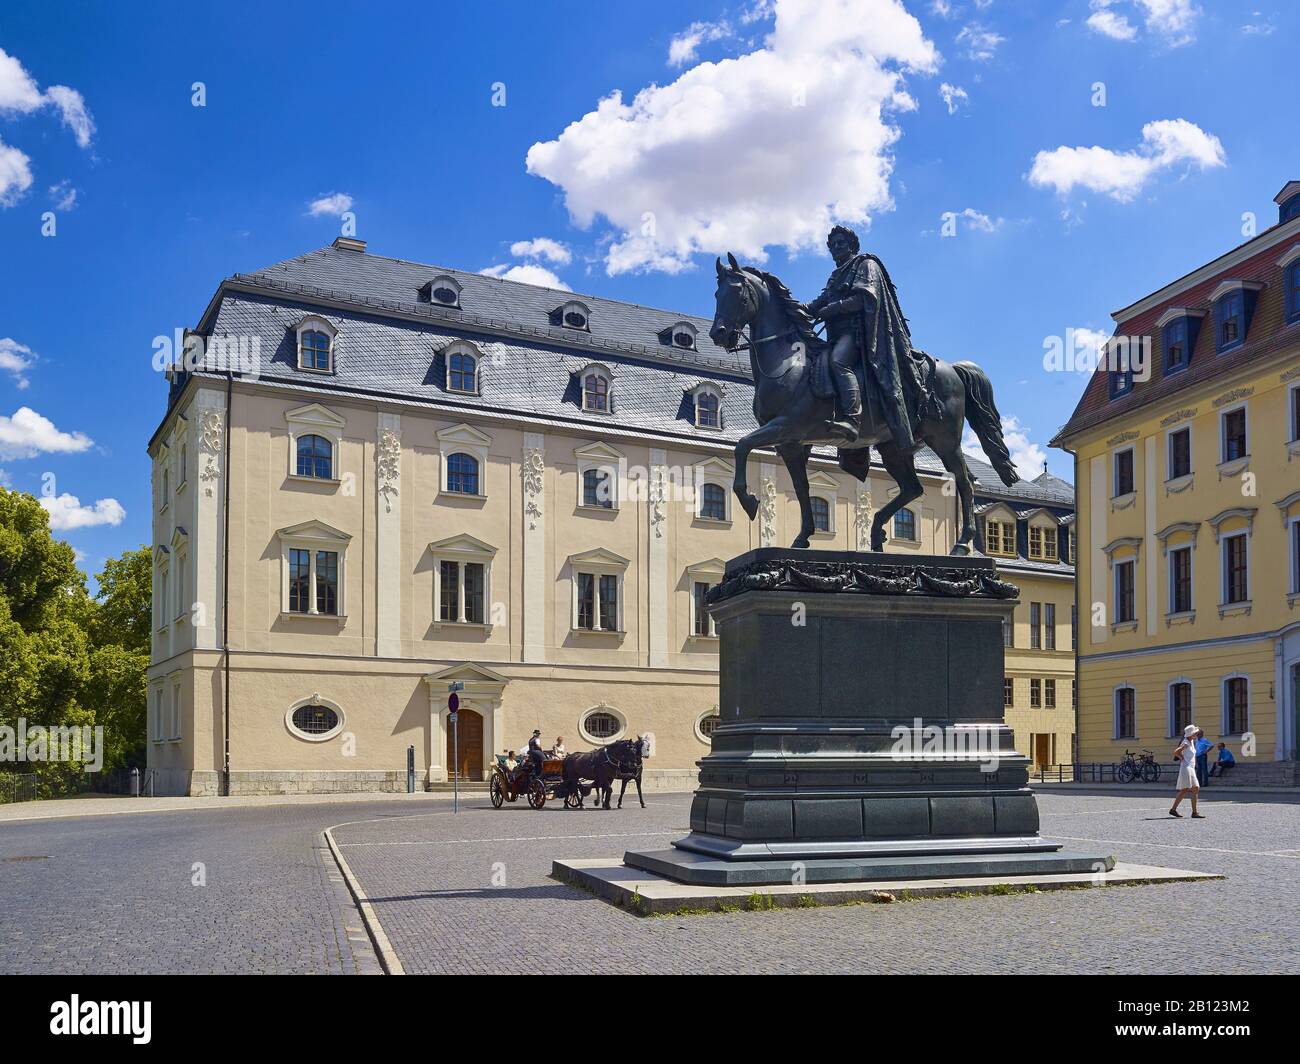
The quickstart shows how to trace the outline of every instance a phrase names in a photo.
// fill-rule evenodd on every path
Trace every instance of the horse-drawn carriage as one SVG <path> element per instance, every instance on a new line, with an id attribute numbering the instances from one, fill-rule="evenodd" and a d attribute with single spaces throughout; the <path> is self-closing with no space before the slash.
<path id="1" fill-rule="evenodd" d="M 624 793 L 628 782 L 635 782 L 641 806 L 646 806 L 641 791 L 642 758 L 646 747 L 643 739 L 632 740 L 622 740 L 592 751 L 571 754 L 565 759 L 547 758 L 543 760 L 541 776 L 534 777 L 528 759 L 521 760 L 513 769 L 508 767 L 508 754 L 497 754 L 489 787 L 490 800 L 496 809 L 525 795 L 531 808 L 542 809 L 548 800 L 562 798 L 567 809 L 583 808 L 583 800 L 595 789 L 597 793 L 597 804 L 606 809 L 610 808 L 613 783 L 621 780 Z M 623 794 L 618 796 L 620 808 Z"/>
<path id="2" fill-rule="evenodd" d="M 529 762 L 523 759 L 511 770 L 507 764 L 507 754 L 497 754 L 489 786 L 490 799 L 495 808 L 501 808 L 505 802 L 515 802 L 520 796 L 526 796 L 530 806 L 535 809 L 542 809 L 546 802 L 560 796 L 564 784 L 563 759 L 544 759 L 541 777 L 533 778 Z M 575 808 L 581 803 L 581 792 L 575 792 L 564 797 L 566 807 Z"/>

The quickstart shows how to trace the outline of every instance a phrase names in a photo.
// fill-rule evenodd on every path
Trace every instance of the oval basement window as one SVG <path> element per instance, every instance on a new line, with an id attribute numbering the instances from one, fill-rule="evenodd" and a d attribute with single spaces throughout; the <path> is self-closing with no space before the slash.
<path id="1" fill-rule="evenodd" d="M 714 712 L 711 712 L 701 717 L 696 724 L 697 737 L 707 743 L 711 743 L 712 736 L 720 723 L 720 715 Z"/>
<path id="2" fill-rule="evenodd" d="M 600 711 L 592 711 L 582 721 L 583 729 L 593 738 L 599 740 L 608 740 L 621 732 L 623 726 L 619 718 L 608 712 Z"/>
<path id="3" fill-rule="evenodd" d="M 319 741 L 332 737 L 340 728 L 342 724 L 341 716 L 337 710 L 329 706 L 313 703 L 299 706 L 292 710 L 289 719 L 290 729 L 304 738 Z"/>

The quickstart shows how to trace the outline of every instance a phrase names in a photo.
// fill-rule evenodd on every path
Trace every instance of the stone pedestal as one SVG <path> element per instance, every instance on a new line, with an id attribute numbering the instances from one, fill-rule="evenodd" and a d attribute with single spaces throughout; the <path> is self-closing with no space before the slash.
<path id="1" fill-rule="evenodd" d="M 761 548 L 731 560 L 710 604 L 720 637 L 720 717 L 709 754 L 702 758 L 689 835 L 662 851 L 628 851 L 624 863 L 689 883 L 724 885 L 780 883 L 801 875 L 806 882 L 1089 872 L 1111 868 L 1110 858 L 1067 852 L 1040 837 L 1036 800 L 1028 785 L 1029 760 L 1015 750 L 1003 717 L 1003 621 L 1011 616 L 1019 589 L 1000 580 L 991 559 Z"/>

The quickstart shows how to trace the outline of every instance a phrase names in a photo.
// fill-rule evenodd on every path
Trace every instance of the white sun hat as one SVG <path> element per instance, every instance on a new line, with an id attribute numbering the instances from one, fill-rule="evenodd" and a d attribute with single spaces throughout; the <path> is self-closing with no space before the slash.
<path id="1" fill-rule="evenodd" d="M 1184 729 L 1183 733 L 1185 738 L 1189 738 L 1195 734 L 1198 729 L 1195 725 L 1189 724 Z"/>

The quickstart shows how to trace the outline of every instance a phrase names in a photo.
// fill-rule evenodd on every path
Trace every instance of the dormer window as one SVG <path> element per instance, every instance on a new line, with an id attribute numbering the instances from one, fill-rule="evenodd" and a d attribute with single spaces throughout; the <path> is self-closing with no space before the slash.
<path id="1" fill-rule="evenodd" d="M 480 389 L 479 370 L 480 359 L 478 350 L 467 342 L 457 341 L 445 351 L 446 377 L 446 391 L 462 394 L 477 395 Z"/>
<path id="2" fill-rule="evenodd" d="M 298 369 L 321 373 L 334 373 L 334 354 L 333 345 L 338 331 L 324 319 L 312 316 L 303 319 L 296 327 L 298 350 Z"/>
<path id="3" fill-rule="evenodd" d="M 1250 320 L 1258 293 L 1263 284 L 1230 279 L 1220 284 L 1210 296 L 1214 307 L 1216 338 L 1216 352 L 1220 353 L 1234 348 L 1243 343 L 1248 333 Z"/>
<path id="4" fill-rule="evenodd" d="M 681 321 L 660 332 L 659 339 L 663 344 L 684 350 L 696 350 L 697 328 L 689 322 Z"/>
<path id="5" fill-rule="evenodd" d="M 1300 216 L 1300 181 L 1289 181 L 1275 197 L 1273 201 L 1279 205 L 1279 225 Z"/>
<path id="6" fill-rule="evenodd" d="M 591 412 L 610 413 L 612 409 L 611 398 L 611 378 L 608 370 L 601 366 L 594 365 L 584 369 L 581 375 L 582 405 L 583 410 Z"/>
<path id="7" fill-rule="evenodd" d="M 461 285 L 454 279 L 445 275 L 441 275 L 428 282 L 426 286 L 428 299 L 431 304 L 454 308 L 460 308 Z"/>
<path id="8" fill-rule="evenodd" d="M 1294 244 L 1277 262 L 1282 269 L 1283 275 L 1285 321 L 1289 324 L 1300 321 L 1300 244 Z"/>
<path id="9" fill-rule="evenodd" d="M 1206 313 L 1202 310 L 1194 310 L 1182 307 L 1171 307 L 1157 320 L 1156 325 L 1161 331 L 1164 372 L 1168 374 L 1186 368 L 1190 362 L 1201 320 Z"/>
<path id="10" fill-rule="evenodd" d="M 571 329 L 589 331 L 590 327 L 590 309 L 584 304 L 575 300 L 571 300 L 555 310 L 550 315 L 552 324 Z"/>
<path id="11" fill-rule="evenodd" d="M 697 386 L 691 393 L 693 404 L 695 424 L 697 428 L 718 430 L 722 428 L 721 392 L 717 386 L 706 382 Z"/>

